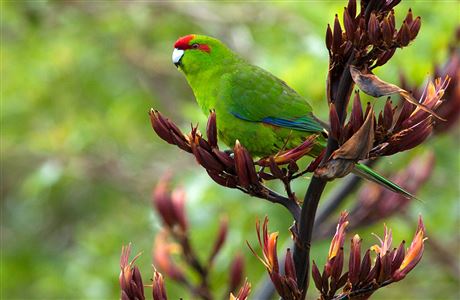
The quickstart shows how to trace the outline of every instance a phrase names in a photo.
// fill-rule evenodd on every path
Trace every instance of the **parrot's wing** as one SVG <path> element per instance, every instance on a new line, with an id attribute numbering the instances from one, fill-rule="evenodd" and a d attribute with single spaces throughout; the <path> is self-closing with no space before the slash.
<path id="1" fill-rule="evenodd" d="M 221 90 L 220 94 L 228 109 L 235 117 L 248 121 L 264 123 L 300 131 L 315 132 L 319 132 L 323 131 L 323 126 L 313 117 L 311 105 L 284 82 L 268 72 L 255 66 L 247 65 L 242 68 L 239 68 L 225 75 L 222 81 Z"/>

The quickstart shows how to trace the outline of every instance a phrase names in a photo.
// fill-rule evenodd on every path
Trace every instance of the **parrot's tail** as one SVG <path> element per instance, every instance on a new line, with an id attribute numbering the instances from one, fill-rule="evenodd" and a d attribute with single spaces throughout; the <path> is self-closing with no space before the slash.
<path id="1" fill-rule="evenodd" d="M 360 177 L 374 182 L 384 187 L 409 199 L 414 199 L 418 200 L 414 195 L 407 191 L 403 188 L 388 179 L 377 173 L 367 166 L 363 164 L 357 163 L 354 168 L 352 172 L 356 175 Z"/>

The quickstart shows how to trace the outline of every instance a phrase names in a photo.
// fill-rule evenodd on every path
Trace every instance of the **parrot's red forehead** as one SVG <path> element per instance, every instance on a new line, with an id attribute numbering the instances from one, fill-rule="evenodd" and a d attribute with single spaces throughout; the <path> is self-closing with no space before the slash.
<path id="1" fill-rule="evenodd" d="M 174 45 L 174 48 L 185 50 L 190 48 L 190 46 L 189 44 L 192 39 L 194 39 L 195 35 L 191 34 L 186 36 L 185 36 L 178 39 Z"/>

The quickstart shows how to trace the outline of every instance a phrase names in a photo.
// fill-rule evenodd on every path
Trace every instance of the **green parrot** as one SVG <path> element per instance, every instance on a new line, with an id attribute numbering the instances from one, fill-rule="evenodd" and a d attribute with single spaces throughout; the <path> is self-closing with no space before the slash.
<path id="1" fill-rule="evenodd" d="M 185 76 L 194 93 L 198 104 L 207 116 L 211 109 L 215 110 L 219 137 L 228 147 L 232 147 L 238 139 L 252 155 L 261 157 L 275 154 L 281 150 L 294 148 L 299 145 L 310 135 L 317 134 L 318 138 L 317 144 L 310 155 L 314 156 L 319 154 L 326 144 L 326 140 L 321 133 L 326 132 L 323 123 L 313 115 L 311 105 L 301 96 L 283 81 L 262 68 L 250 64 L 217 39 L 203 35 L 191 34 L 180 38 L 175 42 L 172 58 L 174 64 Z M 392 190 L 408 197 L 413 198 L 411 194 L 362 164 L 356 164 L 354 172 L 359 175 L 383 185 Z"/>

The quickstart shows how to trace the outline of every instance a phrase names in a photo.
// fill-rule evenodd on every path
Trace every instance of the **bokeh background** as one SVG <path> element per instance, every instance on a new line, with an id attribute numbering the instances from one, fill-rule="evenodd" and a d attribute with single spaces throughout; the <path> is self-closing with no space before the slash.
<path id="1" fill-rule="evenodd" d="M 255 243 L 254 220 L 269 215 L 271 229 L 280 231 L 280 242 L 288 239 L 290 221 L 286 212 L 281 208 L 214 184 L 191 156 L 160 140 L 152 131 L 147 113 L 152 106 L 174 120 L 187 132 L 191 122 L 205 125 L 206 119 L 201 113 L 185 80 L 171 62 L 172 45 L 178 37 L 191 33 L 201 33 L 218 37 L 250 61 L 267 69 L 283 79 L 311 102 L 320 117 L 326 120 L 325 83 L 328 59 L 324 43 L 325 24 L 332 22 L 335 13 L 341 14 L 346 1 L 232 2 L 140 1 L 23 1 L 2 1 L 1 86 L 2 142 L 1 153 L 2 257 L 1 299 L 115 299 L 119 297 L 118 277 L 121 246 L 132 241 L 135 252 L 144 252 L 137 262 L 146 280 L 152 275 L 151 251 L 154 238 L 160 227 L 159 217 L 151 210 L 151 191 L 163 172 L 170 170 L 175 174 L 174 182 L 187 190 L 187 212 L 192 226 L 193 243 L 204 257 L 208 254 L 221 214 L 229 217 L 230 230 L 228 241 L 215 266 L 212 284 L 220 298 L 225 289 L 228 264 L 233 254 L 238 251 L 246 257 L 248 278 L 255 290 L 265 275 L 264 268 L 249 252 L 244 240 Z M 459 225 L 459 177 L 460 171 L 459 144 L 460 132 L 457 126 L 449 132 L 433 138 L 418 149 L 380 160 L 377 169 L 386 174 L 403 168 L 411 158 L 433 150 L 437 162 L 433 174 L 417 196 L 425 201 L 412 203 L 405 217 L 396 215 L 385 222 L 394 229 L 394 241 L 412 239 L 418 213 L 423 214 L 429 237 L 435 238 L 451 255 L 447 264 L 441 262 L 439 253 L 428 247 L 421 263 L 405 280 L 377 292 L 374 299 L 458 299 L 459 295 Z M 433 63 L 442 63 L 447 57 L 447 48 L 460 21 L 459 1 L 405 1 L 397 7 L 398 25 L 410 6 L 422 19 L 422 29 L 412 46 L 398 51 L 390 62 L 376 73 L 389 82 L 398 82 L 398 73 L 403 70 L 411 84 L 421 84 L 433 72 Z M 383 223 L 372 227 L 357 229 L 366 246 L 378 242 L 371 232 L 382 234 Z M 320 265 L 327 256 L 328 241 L 314 243 L 312 256 Z M 171 299 L 191 297 L 182 288 L 167 280 L 167 286 Z M 297 180 L 295 190 L 302 196 L 309 178 Z M 326 196 L 336 186 L 338 182 L 328 185 Z M 353 195 L 342 208 L 352 207 Z"/>

